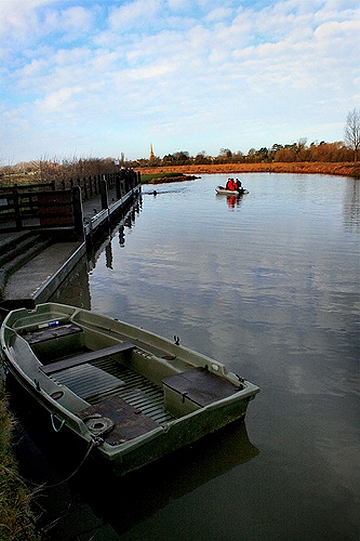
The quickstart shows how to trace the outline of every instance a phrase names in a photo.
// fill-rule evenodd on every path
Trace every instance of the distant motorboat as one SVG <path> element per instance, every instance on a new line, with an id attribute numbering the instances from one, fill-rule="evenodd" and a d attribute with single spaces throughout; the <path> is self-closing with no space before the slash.
<path id="1" fill-rule="evenodd" d="M 234 195 L 238 196 L 240 195 L 247 194 L 250 192 L 246 189 L 242 188 L 242 187 L 236 190 L 229 190 L 225 187 L 221 186 L 217 186 L 215 189 L 216 193 L 220 195 L 224 194 L 225 195 Z"/>

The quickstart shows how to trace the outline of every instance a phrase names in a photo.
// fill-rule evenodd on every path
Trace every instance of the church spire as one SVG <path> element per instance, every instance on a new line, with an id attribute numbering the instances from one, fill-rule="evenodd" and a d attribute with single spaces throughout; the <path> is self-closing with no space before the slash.
<path id="1" fill-rule="evenodd" d="M 150 145 L 150 149 L 149 158 L 150 160 L 154 158 L 155 156 L 153 151 L 153 147 L 151 142 Z"/>

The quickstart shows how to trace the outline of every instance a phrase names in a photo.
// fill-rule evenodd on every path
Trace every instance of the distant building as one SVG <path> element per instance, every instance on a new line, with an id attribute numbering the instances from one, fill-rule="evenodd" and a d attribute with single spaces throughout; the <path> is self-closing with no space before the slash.
<path id="1" fill-rule="evenodd" d="M 153 151 L 153 147 L 151 143 L 150 142 L 150 147 L 149 160 L 152 160 L 155 156 Z"/>

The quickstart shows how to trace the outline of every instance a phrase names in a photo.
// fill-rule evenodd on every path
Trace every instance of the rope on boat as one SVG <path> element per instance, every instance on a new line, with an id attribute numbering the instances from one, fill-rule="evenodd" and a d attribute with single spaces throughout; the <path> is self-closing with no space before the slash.
<path id="1" fill-rule="evenodd" d="M 91 440 L 91 441 L 83 459 L 77 467 L 68 477 L 61 481 L 55 484 L 50 485 L 46 485 L 43 487 L 47 489 L 50 488 L 54 488 L 58 487 L 67 482 L 73 477 L 75 476 L 85 462 L 93 448 L 100 444 L 100 443 L 97 438 L 95 438 Z"/>
<path id="2" fill-rule="evenodd" d="M 101 444 L 102 442 L 101 438 L 93 438 L 91 441 L 83 459 L 77 467 L 68 477 L 57 483 L 51 485 L 45 484 L 47 483 L 41 484 L 36 483 L 10 470 L 4 466 L 0 465 L 3 470 L 10 474 L 21 482 L 30 485 L 38 490 L 42 490 L 54 488 L 58 487 L 67 482 L 73 477 L 75 476 L 85 462 L 93 448 Z"/>
<path id="3" fill-rule="evenodd" d="M 55 417 L 53 413 L 52 412 L 50 416 L 51 418 L 51 423 L 53 428 L 56 433 L 59 433 L 60 431 L 63 427 L 65 423 L 65 418 L 63 418 L 61 422 L 59 427 L 57 428 L 55 425 L 55 420 L 54 422 Z"/>

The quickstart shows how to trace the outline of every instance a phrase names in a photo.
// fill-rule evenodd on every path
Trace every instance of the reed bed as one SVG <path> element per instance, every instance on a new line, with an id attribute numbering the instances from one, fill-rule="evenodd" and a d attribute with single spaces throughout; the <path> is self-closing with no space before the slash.
<path id="1" fill-rule="evenodd" d="M 4 388 L 3 381 L 0 376 L 0 541 L 34 541 L 40 539 L 36 531 L 35 522 L 31 509 L 31 503 L 33 496 L 33 492 L 26 485 L 19 475 L 17 462 L 13 452 L 13 437 L 14 423 L 8 409 L 8 403 Z"/>

